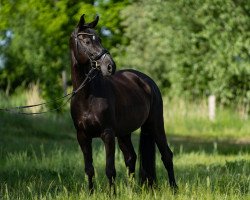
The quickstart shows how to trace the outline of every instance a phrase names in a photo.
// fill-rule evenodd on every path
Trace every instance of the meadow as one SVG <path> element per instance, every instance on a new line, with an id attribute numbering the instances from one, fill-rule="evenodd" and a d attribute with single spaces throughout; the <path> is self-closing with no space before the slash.
<path id="1" fill-rule="evenodd" d="M 209 121 L 206 114 L 207 107 L 205 101 L 197 103 L 187 103 L 183 100 L 169 100 L 164 97 L 165 119 L 165 125 L 169 144 L 174 153 L 174 164 L 179 192 L 175 194 L 169 189 L 166 172 L 160 159 L 158 151 L 156 160 L 157 168 L 157 184 L 153 190 L 139 186 L 137 174 L 135 180 L 131 180 L 127 175 L 121 151 L 116 146 L 116 167 L 117 173 L 116 184 L 117 196 L 112 196 L 109 192 L 107 179 L 105 175 L 105 153 L 103 143 L 98 138 L 93 141 L 93 155 L 95 170 L 95 192 L 90 197 L 87 187 L 87 181 L 84 171 L 83 157 L 76 139 L 76 134 L 68 111 L 61 115 L 49 114 L 38 116 L 25 116 L 12 113 L 0 113 L 0 199 L 110 199 L 142 199 L 146 200 L 157 199 L 230 199 L 250 199 L 250 120 L 241 118 L 238 113 L 229 109 L 219 108 L 214 122 Z M 25 103 L 25 95 L 16 95 L 8 101 L 0 94 L 0 103 L 1 107 Z M 138 149 L 139 130 L 133 134 L 133 142 L 137 153 Z M 136 171 L 138 173 L 138 164 Z"/>

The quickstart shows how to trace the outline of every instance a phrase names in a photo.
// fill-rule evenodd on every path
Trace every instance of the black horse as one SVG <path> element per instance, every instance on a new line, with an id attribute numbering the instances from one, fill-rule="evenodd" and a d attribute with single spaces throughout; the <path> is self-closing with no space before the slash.
<path id="1" fill-rule="evenodd" d="M 163 104 L 161 94 L 157 86 L 152 79 L 140 72 L 133 70 L 123 70 L 115 72 L 115 64 L 107 50 L 102 47 L 101 42 L 94 29 L 98 22 L 98 15 L 92 23 L 85 23 L 83 14 L 77 26 L 71 35 L 70 40 L 72 81 L 74 90 L 78 89 L 84 80 L 89 79 L 88 83 L 75 94 L 71 101 L 71 114 L 77 133 L 77 138 L 84 156 L 85 166 L 85 171 L 88 177 L 89 189 L 93 190 L 93 181 L 94 171 L 92 155 L 92 139 L 100 136 L 104 143 L 106 152 L 106 174 L 109 180 L 110 186 L 112 186 L 116 177 L 115 162 L 115 137 L 117 137 L 119 146 L 124 155 L 125 163 L 130 175 L 134 175 L 136 160 L 137 157 L 131 141 L 131 133 L 141 127 L 139 154 L 140 156 L 140 172 L 139 172 L 141 183 L 153 184 L 156 178 L 155 165 L 155 145 L 156 143 L 161 154 L 161 158 L 168 173 L 170 187 L 177 188 L 175 180 L 172 158 L 173 154 L 168 146 L 164 128 L 163 111 Z"/>

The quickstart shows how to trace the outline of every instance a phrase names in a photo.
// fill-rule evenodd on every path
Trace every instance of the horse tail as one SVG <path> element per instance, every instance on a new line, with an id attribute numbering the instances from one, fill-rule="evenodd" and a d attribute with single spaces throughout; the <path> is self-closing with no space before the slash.
<path id="1" fill-rule="evenodd" d="M 140 135 L 139 152 L 139 158 L 140 162 L 139 173 L 140 183 L 143 184 L 145 183 L 151 187 L 156 180 L 155 157 L 155 141 L 153 135 L 153 134 L 144 133 L 143 130 Z"/>

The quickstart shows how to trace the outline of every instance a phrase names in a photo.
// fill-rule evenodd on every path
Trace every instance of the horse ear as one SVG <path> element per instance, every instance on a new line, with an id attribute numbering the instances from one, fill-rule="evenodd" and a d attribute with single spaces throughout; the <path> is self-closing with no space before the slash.
<path id="1" fill-rule="evenodd" d="M 88 27 L 91 28 L 95 28 L 98 23 L 99 19 L 99 17 L 97 14 L 93 22 L 89 23 L 88 22 Z"/>
<path id="2" fill-rule="evenodd" d="M 85 25 L 85 19 L 84 18 L 85 14 L 83 14 L 80 18 L 78 25 L 78 27 L 81 27 Z"/>

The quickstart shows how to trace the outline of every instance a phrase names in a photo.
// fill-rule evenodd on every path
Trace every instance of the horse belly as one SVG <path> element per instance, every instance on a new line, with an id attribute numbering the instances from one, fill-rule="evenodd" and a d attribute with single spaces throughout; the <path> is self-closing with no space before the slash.
<path id="1" fill-rule="evenodd" d="M 116 117 L 120 120 L 117 123 L 118 130 L 116 131 L 120 132 L 116 134 L 125 134 L 130 133 L 141 127 L 148 117 L 149 113 L 149 108 L 148 108 L 143 105 L 144 106 L 127 106 L 118 113 L 117 114 L 118 116 Z"/>

